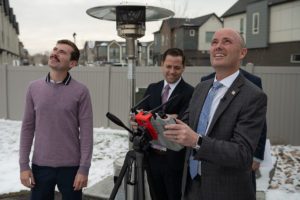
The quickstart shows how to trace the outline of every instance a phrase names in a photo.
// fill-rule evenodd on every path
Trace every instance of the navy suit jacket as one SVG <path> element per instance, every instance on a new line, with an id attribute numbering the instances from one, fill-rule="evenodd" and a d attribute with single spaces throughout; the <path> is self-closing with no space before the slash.
<path id="1" fill-rule="evenodd" d="M 180 119 L 187 108 L 189 104 L 190 99 L 193 93 L 194 88 L 183 80 L 182 78 L 181 80 L 175 88 L 171 95 L 169 99 L 177 95 L 177 97 L 173 99 L 170 103 L 167 104 L 164 111 L 168 114 L 178 114 L 178 118 Z M 146 111 L 152 110 L 153 109 L 161 105 L 162 104 L 162 100 L 161 96 L 164 84 L 164 80 L 163 80 L 156 83 L 153 83 L 149 85 L 144 95 L 144 97 L 148 95 L 150 95 L 151 96 L 138 107 L 141 108 Z"/>
<path id="2" fill-rule="evenodd" d="M 265 144 L 266 142 L 267 129 L 266 122 L 261 132 L 260 138 L 256 149 L 254 153 L 254 157 L 259 159 L 262 160 L 264 159 Z M 242 69 L 240 69 L 240 71 L 243 75 L 244 77 L 257 86 L 262 89 L 262 85 L 261 78 L 250 73 Z M 201 78 L 201 82 L 206 80 L 211 79 L 215 77 L 215 73 L 212 73 L 208 75 Z"/>

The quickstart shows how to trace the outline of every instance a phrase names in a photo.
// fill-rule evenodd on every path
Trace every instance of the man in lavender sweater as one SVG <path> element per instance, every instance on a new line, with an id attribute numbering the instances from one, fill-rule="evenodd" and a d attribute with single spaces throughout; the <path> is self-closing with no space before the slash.
<path id="1" fill-rule="evenodd" d="M 34 81 L 30 84 L 26 96 L 26 101 L 20 140 L 20 178 L 23 185 L 31 189 L 31 200 L 54 200 L 54 191 L 56 184 L 62 195 L 64 200 L 78 200 L 82 199 L 82 188 L 87 186 L 88 174 L 91 162 L 93 143 L 93 120 L 91 100 L 87 87 L 72 78 L 68 71 L 77 65 L 80 53 L 78 49 L 74 43 L 68 40 L 59 40 L 51 53 L 48 63 L 51 72 L 45 78 Z M 29 164 L 30 160 L 29 157 L 33 141 L 32 169 Z"/>

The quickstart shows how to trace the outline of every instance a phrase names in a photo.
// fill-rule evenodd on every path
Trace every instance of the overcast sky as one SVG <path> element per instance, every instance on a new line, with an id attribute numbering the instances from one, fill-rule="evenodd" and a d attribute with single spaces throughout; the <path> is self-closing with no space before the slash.
<path id="1" fill-rule="evenodd" d="M 81 49 L 85 41 L 94 40 L 123 40 L 117 34 L 115 22 L 100 20 L 93 18 L 86 14 L 86 10 L 93 7 L 104 5 L 113 5 L 120 4 L 123 0 L 9 0 L 12 7 L 18 23 L 20 32 L 19 38 L 31 55 L 37 53 L 43 53 L 52 49 L 58 39 L 68 39 L 73 40 L 73 33 L 77 33 L 76 40 L 77 44 Z M 167 8 L 175 11 L 175 17 L 199 17 L 211 13 L 216 13 L 219 17 L 234 4 L 238 0 L 211 0 L 211 1 L 197 0 L 128 0 L 128 2 L 144 2 L 150 5 Z M 161 21 L 156 22 L 146 22 L 146 33 L 144 37 L 140 38 L 141 41 L 149 41 L 153 40 L 153 32 L 157 31 L 161 25 Z"/>

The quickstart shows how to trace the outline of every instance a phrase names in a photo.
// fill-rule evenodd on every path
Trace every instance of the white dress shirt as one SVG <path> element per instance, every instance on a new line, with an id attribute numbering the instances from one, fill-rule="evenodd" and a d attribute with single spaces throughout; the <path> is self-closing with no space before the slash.
<path id="1" fill-rule="evenodd" d="M 217 90 L 217 91 L 212 103 L 211 110 L 210 108 L 209 120 L 208 127 L 207 125 L 206 131 L 206 133 L 209 127 L 215 112 L 219 104 L 221 99 L 223 98 L 225 94 L 232 84 L 239 74 L 240 73 L 239 70 L 237 71 L 231 75 L 225 78 L 220 81 L 219 82 L 223 84 L 223 85 L 224 86 Z M 214 82 L 217 81 L 215 76 L 214 81 Z"/>

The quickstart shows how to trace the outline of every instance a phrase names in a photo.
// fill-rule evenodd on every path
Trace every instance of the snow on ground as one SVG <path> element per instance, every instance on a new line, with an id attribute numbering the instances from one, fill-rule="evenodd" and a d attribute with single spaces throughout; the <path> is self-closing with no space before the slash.
<path id="1" fill-rule="evenodd" d="M 90 169 L 88 187 L 107 177 L 108 176 L 113 175 L 113 162 L 116 158 L 124 156 L 128 150 L 128 135 L 126 131 L 121 130 L 117 130 L 98 128 L 94 128 L 94 143 L 92 165 Z M 19 180 L 19 167 L 18 162 L 19 150 L 19 139 L 21 122 L 17 121 L 5 120 L 0 119 L 0 190 L 0 194 L 12 192 L 17 192 L 21 190 L 26 190 L 27 188 L 22 185 Z"/>
<path id="2" fill-rule="evenodd" d="M 267 194 L 266 192 L 267 199 L 274 200 L 300 200 L 300 146 L 291 146 L 289 145 L 285 146 L 281 145 L 277 145 L 272 147 L 272 156 L 276 157 L 276 168 L 268 189 Z"/>
<path id="3" fill-rule="evenodd" d="M 274 176 L 269 185 L 265 185 L 266 190 L 266 200 L 296 200 L 300 199 L 300 146 L 287 146 L 277 145 L 271 147 L 272 160 L 277 166 L 274 172 Z M 113 161 L 119 157 L 124 157 L 128 149 L 128 137 L 126 131 L 100 128 L 94 128 L 94 146 L 92 164 L 90 171 L 88 187 L 105 178 L 113 174 Z M 0 194 L 15 192 L 27 189 L 19 182 L 18 147 L 19 149 L 19 138 L 21 122 L 17 121 L 5 120 L 0 120 Z M 270 172 L 262 168 L 261 171 L 262 174 Z M 267 175 L 263 175 L 263 177 L 268 178 L 268 174 Z"/>

